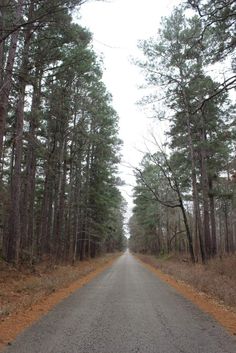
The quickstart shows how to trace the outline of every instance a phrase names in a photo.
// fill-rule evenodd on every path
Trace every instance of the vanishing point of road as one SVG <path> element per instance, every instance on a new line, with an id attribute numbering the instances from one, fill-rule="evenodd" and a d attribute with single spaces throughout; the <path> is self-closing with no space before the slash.
<path id="1" fill-rule="evenodd" d="M 75 292 L 32 326 L 24 331 L 4 352 L 11 353 L 149 353 L 236 353 L 236 341 L 217 323 L 209 316 L 201 311 L 193 304 L 181 296 L 172 288 L 160 280 L 152 273 L 144 267 L 127 251 L 108 269 L 88 284 Z"/>

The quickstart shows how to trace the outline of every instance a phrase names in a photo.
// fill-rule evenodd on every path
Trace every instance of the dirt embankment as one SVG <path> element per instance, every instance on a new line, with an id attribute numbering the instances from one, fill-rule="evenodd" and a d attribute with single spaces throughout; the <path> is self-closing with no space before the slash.
<path id="1" fill-rule="evenodd" d="M 179 258 L 160 259 L 149 255 L 135 255 L 143 263 L 162 280 L 172 286 L 180 293 L 195 304 L 201 309 L 211 315 L 232 334 L 236 336 L 236 256 L 231 256 L 227 258 L 211 260 L 207 265 L 198 264 L 194 265 Z"/>
<path id="2" fill-rule="evenodd" d="M 88 261 L 80 262 L 76 266 L 64 265 L 51 265 L 47 262 L 40 264 L 33 269 L 23 269 L 19 271 L 3 262 L 0 262 L 0 351 L 5 344 L 9 344 L 20 332 L 50 310 L 53 307 L 68 296 L 73 292 L 87 283 L 112 264 L 119 254 L 107 254 L 105 256 Z"/>

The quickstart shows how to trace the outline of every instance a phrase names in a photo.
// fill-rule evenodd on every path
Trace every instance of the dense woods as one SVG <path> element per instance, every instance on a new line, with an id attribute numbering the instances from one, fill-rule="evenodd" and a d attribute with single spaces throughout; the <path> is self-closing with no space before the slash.
<path id="1" fill-rule="evenodd" d="M 123 231 L 124 201 L 118 188 L 120 181 L 116 176 L 121 142 L 118 137 L 118 117 L 112 106 L 112 99 L 102 81 L 102 63 L 93 50 L 91 33 L 73 21 L 73 12 L 83 4 L 84 0 L 20 0 L 16 1 L 2 0 L 0 6 L 0 253 L 6 261 L 15 263 L 40 261 L 46 255 L 55 260 L 73 261 L 94 256 L 102 251 L 122 250 L 124 240 Z M 167 143 L 162 147 L 153 135 L 156 152 L 148 152 L 135 172 L 137 183 L 134 191 L 135 209 L 129 222 L 131 237 L 129 243 L 131 250 L 157 254 L 173 252 L 188 253 L 193 261 L 205 262 L 218 254 L 233 253 L 236 249 L 236 216 L 235 101 L 234 97 L 236 84 L 235 30 L 236 1 L 190 0 L 175 8 L 170 16 L 163 19 L 157 37 L 139 43 L 144 59 L 137 63 L 144 74 L 150 94 L 143 98 L 142 104 L 153 108 L 153 117 L 168 121 Z"/>
<path id="2" fill-rule="evenodd" d="M 160 254 L 172 252 L 189 254 L 193 262 L 198 261 L 205 262 L 214 256 L 232 253 L 236 251 L 236 168 L 235 149 L 236 143 L 235 116 L 236 62 L 235 50 L 236 16 L 236 1 L 206 0 L 189 1 L 185 4 L 177 7 L 169 17 L 163 18 L 157 37 L 139 43 L 145 59 L 137 63 L 145 75 L 147 86 L 153 93 L 143 98 L 143 104 L 154 107 L 153 117 L 168 121 L 167 144 L 161 147 L 156 138 L 152 136 L 156 149 L 155 153 L 149 151 L 144 157 L 140 166 L 135 171 L 137 184 L 134 190 L 135 204 L 134 212 L 129 222 L 131 236 L 129 244 L 132 250 L 145 253 Z M 224 74 L 216 75 L 220 70 Z"/>
<path id="3" fill-rule="evenodd" d="M 112 106 L 111 97 L 102 81 L 102 64 L 93 51 L 91 43 L 92 37 L 88 30 L 73 22 L 72 13 L 82 4 L 84 0 L 27 0 L 16 1 L 2 0 L 0 6 L 0 247 L 1 255 L 6 261 L 18 264 L 23 261 L 32 262 L 39 261 L 46 255 L 55 260 L 73 261 L 87 257 L 93 257 L 101 251 L 109 251 L 120 250 L 123 245 L 123 222 L 124 202 L 118 188 L 119 180 L 116 176 L 117 167 L 121 142 L 118 138 L 118 117 Z"/>

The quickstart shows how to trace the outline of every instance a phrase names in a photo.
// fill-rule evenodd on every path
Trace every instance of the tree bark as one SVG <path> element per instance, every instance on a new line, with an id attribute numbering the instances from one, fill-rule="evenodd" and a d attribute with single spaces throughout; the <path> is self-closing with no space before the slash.
<path id="1" fill-rule="evenodd" d="M 209 177 L 209 195 L 210 211 L 211 229 L 212 248 L 212 256 L 215 256 L 217 253 L 217 249 L 216 232 L 216 228 L 215 209 L 215 203 L 213 191 L 213 181 L 211 177 Z"/>
<path id="2" fill-rule="evenodd" d="M 2 41 L 0 41 L 0 87 L 2 87 L 3 82 L 4 64 L 4 42 Z M 5 0 L 2 0 L 2 5 L 0 5 L 0 35 L 2 34 L 3 36 L 4 32 L 4 14 L 5 4 Z M 1 36 L 0 38 L 1 40 Z"/>
<path id="3" fill-rule="evenodd" d="M 3 144 L 3 140 L 5 131 L 6 118 L 9 98 L 9 97 L 12 84 L 13 68 L 15 60 L 16 53 L 20 28 L 19 28 L 12 34 L 6 63 L 6 68 L 4 76 L 2 80 L 2 84 L 0 87 L 0 163 L 2 159 Z M 23 10 L 23 6 L 24 0 L 18 0 L 14 24 L 17 25 L 20 21 L 22 14 Z"/>
<path id="4" fill-rule="evenodd" d="M 20 258 L 21 227 L 21 167 L 23 152 L 23 136 L 24 114 L 24 109 L 25 93 L 28 76 L 29 49 L 32 32 L 31 31 L 32 29 L 30 24 L 27 28 L 25 33 L 24 44 L 22 56 L 22 62 L 20 71 L 19 76 L 19 93 L 16 110 L 16 132 L 14 141 L 15 145 L 15 157 L 14 164 L 12 185 L 11 194 L 11 202 L 10 217 L 9 238 L 12 239 L 11 243 L 12 245 L 9 249 L 8 255 L 7 257 L 9 261 L 14 261 L 18 266 Z M 29 6 L 29 14 L 28 16 L 29 20 L 32 16 L 33 8 L 33 2 L 31 2 Z"/>
<path id="5" fill-rule="evenodd" d="M 193 144 L 191 126 L 191 115 L 189 110 L 189 106 L 184 86 L 183 88 L 182 86 L 183 102 L 184 100 L 186 118 L 187 128 L 188 140 L 190 152 L 191 160 L 191 170 L 192 188 L 193 196 L 194 214 L 196 218 L 196 222 L 199 238 L 200 247 L 201 253 L 202 261 L 204 264 L 206 260 L 206 256 L 205 247 L 202 229 L 201 218 L 200 208 L 200 204 L 197 186 L 196 168 L 195 161 L 194 145 Z"/>
<path id="6" fill-rule="evenodd" d="M 38 124 L 38 118 L 40 106 L 41 98 L 41 87 L 42 73 L 37 72 L 35 76 L 35 81 L 33 85 L 33 93 L 31 109 L 30 116 L 28 138 L 28 144 L 26 154 L 25 180 L 24 191 L 22 199 L 22 248 L 25 248 L 30 255 L 31 263 L 34 255 L 35 231 L 35 195 L 36 161 L 36 148 L 37 150 L 36 141 L 36 128 Z"/>
<path id="7" fill-rule="evenodd" d="M 203 218 L 204 236 L 205 242 L 206 256 L 208 260 L 212 255 L 211 237 L 210 230 L 210 225 L 209 204 L 209 184 L 206 159 L 207 160 L 206 152 L 204 144 L 206 143 L 205 132 L 203 128 L 201 130 L 201 147 L 200 151 L 201 159 L 201 183 L 202 187 L 203 209 Z"/>
<path id="8" fill-rule="evenodd" d="M 188 246 L 192 262 L 195 263 L 195 258 L 194 254 L 193 245 L 192 237 L 188 222 L 187 217 L 183 203 L 181 198 L 180 202 L 181 208 L 181 209 L 185 226 L 188 242 Z"/>
<path id="9" fill-rule="evenodd" d="M 64 225 L 64 221 L 65 201 L 64 203 L 65 197 L 66 176 L 67 174 L 67 163 L 66 156 L 67 142 L 65 141 L 63 142 L 63 146 L 62 155 L 64 160 L 63 163 L 63 167 L 59 177 L 58 201 L 58 207 L 55 212 L 55 220 L 56 224 L 55 225 L 54 246 L 56 253 L 56 257 L 57 261 L 61 256 L 62 254 L 63 240 L 62 238 Z"/>

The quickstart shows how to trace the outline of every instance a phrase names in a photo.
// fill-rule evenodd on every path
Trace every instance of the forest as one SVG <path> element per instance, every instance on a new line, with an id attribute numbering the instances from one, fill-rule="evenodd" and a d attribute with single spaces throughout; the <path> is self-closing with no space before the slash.
<path id="1" fill-rule="evenodd" d="M 117 175 L 117 168 L 120 158 L 120 147 L 122 143 L 118 137 L 118 116 L 112 105 L 112 98 L 102 81 L 103 67 L 102 61 L 95 53 L 92 46 L 92 35 L 89 31 L 73 21 L 73 12 L 79 10 L 84 0 L 1 0 L 0 7 L 0 255 L 5 261 L 18 265 L 22 263 L 36 263 L 47 257 L 56 261 L 65 261 L 74 262 L 89 257 L 94 257 L 101 252 L 122 250 L 124 238 L 123 231 L 124 201 L 118 188 L 120 181 Z"/>
<path id="2" fill-rule="evenodd" d="M 124 229 L 125 202 L 119 188 L 122 183 L 117 173 L 122 142 L 118 137 L 119 123 L 118 116 L 112 105 L 112 97 L 102 80 L 103 64 L 92 47 L 92 34 L 73 20 L 73 13 L 79 10 L 84 0 L 20 0 L 16 1 L 2 0 L 0 7 L 0 255 L 5 261 L 16 264 L 24 262 L 37 262 L 47 256 L 52 259 L 73 262 L 105 252 L 121 250 L 125 244 Z M 157 36 L 139 42 L 139 48 L 144 58 L 135 63 L 143 73 L 148 91 L 140 103 L 149 109 L 156 120 L 167 122 L 166 143 L 161 145 L 155 135 L 151 136 L 156 151 L 147 151 L 139 167 L 134 168 L 136 179 L 133 214 L 129 221 L 130 236 L 129 245 L 131 251 L 158 255 L 168 253 L 187 254 L 193 262 L 206 262 L 215 256 L 234 253 L 236 249 L 236 227 L 235 90 L 236 84 L 235 25 L 236 1 L 189 0 L 176 7 L 171 15 L 163 18 Z"/>
<path id="3" fill-rule="evenodd" d="M 147 151 L 139 167 L 135 168 L 136 184 L 134 191 L 134 211 L 129 223 L 131 237 L 128 245 L 135 252 L 158 255 L 172 253 L 187 255 L 194 262 L 206 262 L 217 255 L 221 256 L 235 253 L 236 247 L 236 164 L 235 153 L 236 141 L 235 116 L 236 60 L 235 50 L 236 16 L 236 1 L 189 0 L 176 7 L 170 16 L 163 18 L 157 36 L 140 42 L 139 47 L 144 57 L 136 63 L 143 73 L 149 94 L 143 97 L 141 104 L 152 110 L 152 116 L 159 121 L 167 121 L 166 144 L 161 144 L 153 134 L 151 139 L 156 151 Z"/>
<path id="4" fill-rule="evenodd" d="M 236 0 L 60 0 L 0 0 L 0 352 L 11 353 L 137 353 L 235 353 L 236 321 L 236 32 Z"/>

